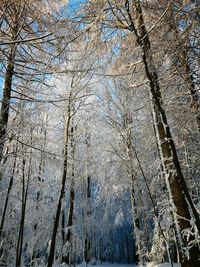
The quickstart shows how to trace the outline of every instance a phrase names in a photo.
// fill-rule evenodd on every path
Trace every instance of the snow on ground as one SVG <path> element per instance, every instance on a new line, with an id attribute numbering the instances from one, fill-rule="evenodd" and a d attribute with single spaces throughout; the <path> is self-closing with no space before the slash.
<path id="1" fill-rule="evenodd" d="M 82 264 L 75 266 L 78 267 L 137 267 L 135 264 L 120 264 L 116 263 L 112 264 L 110 263 L 96 264 L 94 265 L 82 263 Z M 165 263 L 157 265 L 155 263 L 151 262 L 152 263 L 147 263 L 147 265 L 139 265 L 138 267 L 167 267 L 171 267 L 169 263 Z M 68 265 L 64 264 L 60 265 L 54 265 L 54 267 L 68 267 Z M 181 265 L 179 264 L 175 264 L 174 262 L 173 267 L 181 267 Z"/>
<path id="2" fill-rule="evenodd" d="M 76 267 L 138 267 L 134 264 L 124 264 L 112 263 L 114 264 L 110 263 L 94 264 L 93 265 L 91 264 L 81 263 L 83 264 L 76 265 Z M 69 267 L 68 265 L 63 263 L 64 264 L 54 264 L 53 267 Z"/>
<path id="3" fill-rule="evenodd" d="M 151 262 L 152 263 L 147 263 L 147 266 L 145 267 L 171 267 L 169 263 L 164 263 L 157 265 L 155 263 Z M 173 267 L 181 267 L 181 265 L 179 264 L 173 263 Z"/>
<path id="4" fill-rule="evenodd" d="M 170 267 L 170 264 L 168 263 L 163 263 L 165 264 L 161 264 L 156 267 Z M 181 267 L 181 264 L 178 263 L 177 265 L 177 263 L 173 263 L 173 267 Z"/>
<path id="5" fill-rule="evenodd" d="M 76 266 L 79 267 L 136 267 L 138 266 L 134 264 L 123 264 L 113 263 L 115 264 L 108 263 L 104 263 L 102 264 L 93 265 L 87 264 L 89 265 L 85 266 L 85 264 L 80 266 Z M 147 265 L 145 266 L 139 265 L 138 267 L 171 267 L 169 263 L 165 263 L 157 265 L 155 263 L 151 262 L 152 263 L 147 263 Z M 173 263 L 173 267 L 182 267 L 180 266 L 182 265 L 178 264 Z"/>
<path id="6" fill-rule="evenodd" d="M 76 267 L 136 267 L 136 265 L 134 264 L 127 264 L 113 263 L 114 264 L 110 263 L 103 263 L 101 264 L 96 264 L 92 265 L 88 264 L 87 266 L 84 264 L 79 265 Z"/>
<path id="7" fill-rule="evenodd" d="M 87 266 L 83 265 L 79 267 L 136 267 L 138 266 L 134 264 L 117 264 L 104 263 L 102 264 L 92 265 L 88 264 Z M 171 267 L 169 263 L 165 263 L 157 265 L 155 263 L 151 262 L 152 263 L 147 263 L 147 265 L 145 266 L 139 265 L 138 267 Z M 179 264 L 175 264 L 174 262 L 173 267 L 181 267 L 181 265 Z M 76 266 L 78 267 L 80 266 Z"/>

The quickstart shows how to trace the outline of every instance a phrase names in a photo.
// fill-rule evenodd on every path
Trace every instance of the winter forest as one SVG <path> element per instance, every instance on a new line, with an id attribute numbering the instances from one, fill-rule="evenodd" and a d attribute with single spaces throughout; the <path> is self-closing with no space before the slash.
<path id="1" fill-rule="evenodd" d="M 105 265 L 110 266 L 165 266 L 200 267 L 200 261 L 200 0 L 0 0 L 0 93 L 1 97 L 0 120 L 0 267 L 53 267 Z"/>

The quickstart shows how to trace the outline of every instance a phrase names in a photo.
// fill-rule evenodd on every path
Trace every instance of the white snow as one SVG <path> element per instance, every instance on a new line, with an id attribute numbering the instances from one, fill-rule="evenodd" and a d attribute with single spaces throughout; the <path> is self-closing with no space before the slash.
<path id="1" fill-rule="evenodd" d="M 168 263 L 164 263 L 156 265 L 154 262 L 150 262 L 152 263 L 147 263 L 147 266 L 145 267 L 170 267 L 170 264 Z M 173 267 L 181 267 L 181 265 L 179 264 L 173 263 Z M 138 266 L 141 267 L 143 266 Z"/>
<path id="2" fill-rule="evenodd" d="M 83 264 L 75 265 L 78 267 L 137 267 L 136 265 L 132 264 L 124 264 L 112 263 L 114 264 L 108 263 L 96 264 L 94 265 L 82 263 Z M 154 262 L 149 262 L 151 263 L 147 263 L 147 265 L 138 265 L 138 267 L 171 267 L 169 263 L 164 263 L 156 265 Z M 64 264 L 62 265 L 54 265 L 54 267 L 68 267 L 68 265 Z M 182 267 L 180 266 L 182 265 L 178 264 L 173 263 L 173 267 Z"/>
<path id="3" fill-rule="evenodd" d="M 113 263 L 115 264 L 108 263 L 104 263 L 102 264 L 92 265 L 88 264 L 87 267 L 136 267 L 136 265 L 132 264 L 123 264 Z M 143 267 L 166 267 L 171 267 L 169 263 L 164 263 L 156 265 L 154 262 L 149 262 L 151 263 L 147 263 L 147 265 Z M 182 265 L 178 264 L 173 263 L 173 267 L 182 267 L 180 266 Z M 78 266 L 76 267 L 86 267 L 85 263 L 84 265 Z M 142 267 L 144 266 L 140 265 L 137 267 Z"/>
<path id="4" fill-rule="evenodd" d="M 84 264 L 77 265 L 77 267 L 136 267 L 136 265 L 132 264 L 124 264 L 112 263 L 114 264 L 110 263 L 105 263 L 99 264 L 99 263 L 94 265 L 88 264 L 86 266 L 85 262 Z"/>
<path id="5" fill-rule="evenodd" d="M 159 267 L 170 267 L 170 264 L 168 263 L 165 263 L 157 265 Z M 178 264 L 173 263 L 173 267 L 181 267 L 181 264 L 178 263 Z"/>

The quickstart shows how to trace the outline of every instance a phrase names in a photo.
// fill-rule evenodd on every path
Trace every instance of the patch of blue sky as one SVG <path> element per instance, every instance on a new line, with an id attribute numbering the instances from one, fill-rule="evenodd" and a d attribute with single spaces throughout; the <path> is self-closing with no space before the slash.
<path id="1" fill-rule="evenodd" d="M 104 42 L 110 42 L 110 44 L 109 45 L 112 52 L 111 55 L 113 65 L 114 64 L 120 54 L 122 46 L 122 31 L 118 29 L 104 28 L 102 30 L 101 40 Z"/>
<path id="2" fill-rule="evenodd" d="M 0 77 L 0 98 L 2 98 L 3 87 L 4 79 L 3 77 Z"/>
<path id="3" fill-rule="evenodd" d="M 87 3 L 88 0 L 69 0 L 67 4 L 62 7 L 59 12 L 60 18 L 63 19 L 69 18 L 69 19 L 74 21 L 75 22 L 79 22 L 78 26 L 80 30 L 85 28 L 85 23 L 81 22 L 82 18 L 82 17 L 79 12 L 79 15 L 77 15 L 77 11 L 79 11 L 81 7 L 81 4 L 83 4 Z M 84 13 L 85 12 L 81 13 L 84 14 Z"/>
<path id="4" fill-rule="evenodd" d="M 78 9 L 80 8 L 81 4 L 87 3 L 87 0 L 69 0 L 68 4 L 62 7 L 60 11 L 61 17 L 65 18 L 66 17 L 73 18 L 74 20 L 74 17 Z"/>
<path id="5" fill-rule="evenodd" d="M 180 18 L 177 24 L 178 28 L 182 31 L 184 31 L 185 30 L 187 26 L 187 22 L 184 17 L 185 17 L 185 16 L 190 10 L 190 4 L 188 5 L 189 4 L 185 4 L 183 5 L 181 10 L 179 10 L 179 7 L 175 5 L 174 6 L 173 8 L 175 13 L 176 13 L 177 11 L 180 16 Z M 182 17 L 184 18 L 181 18 Z"/>

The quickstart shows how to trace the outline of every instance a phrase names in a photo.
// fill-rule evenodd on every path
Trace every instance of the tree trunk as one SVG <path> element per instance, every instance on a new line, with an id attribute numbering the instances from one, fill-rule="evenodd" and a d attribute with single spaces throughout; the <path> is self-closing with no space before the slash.
<path id="1" fill-rule="evenodd" d="M 10 192 L 12 189 L 14 177 L 16 165 L 17 157 L 17 151 L 16 149 L 14 156 L 15 156 L 14 161 L 12 172 L 10 179 L 10 180 L 7 192 L 4 206 L 3 211 L 0 227 L 0 242 L 1 240 L 2 234 L 4 225 L 5 217 L 7 209 L 8 201 L 10 196 Z"/>
<path id="2" fill-rule="evenodd" d="M 62 244 L 63 248 L 65 244 L 65 219 L 66 221 L 65 216 L 66 218 L 65 213 L 65 207 L 63 203 L 62 209 L 62 213 L 61 226 L 61 230 L 62 240 Z"/>
<path id="3" fill-rule="evenodd" d="M 131 181 L 131 204 L 132 212 L 133 226 L 135 243 L 135 258 L 138 258 L 139 261 L 140 251 L 140 242 L 141 242 L 140 238 L 140 234 L 141 228 L 139 220 L 137 202 L 136 204 L 135 184 L 136 172 L 134 171 L 133 160 L 134 159 L 132 151 L 132 135 L 131 131 L 132 127 L 130 127 L 132 124 L 132 120 L 131 116 L 128 112 L 124 115 L 123 126 L 126 131 L 126 144 L 127 156 L 129 165 L 127 171 Z M 135 233 L 139 233 L 139 235 L 137 234 Z M 139 194 L 139 192 L 136 193 Z"/>
<path id="4" fill-rule="evenodd" d="M 38 178 L 37 176 L 38 182 L 38 187 L 36 193 L 36 207 L 35 205 L 36 211 L 36 216 L 39 210 L 40 204 L 42 200 L 42 191 L 41 186 L 44 181 L 43 177 L 42 179 L 42 174 L 44 173 L 45 159 L 44 155 L 45 157 L 44 151 L 46 146 L 47 136 L 47 132 L 48 114 L 45 119 L 45 123 L 43 125 L 42 123 L 41 129 L 40 131 L 43 136 L 41 153 L 40 158 L 38 169 Z M 34 247 L 33 249 L 33 253 L 31 259 L 32 262 L 34 262 L 37 257 L 37 252 Z M 34 225 L 34 236 L 36 236 L 37 232 L 38 225 L 37 221 Z"/>
<path id="5" fill-rule="evenodd" d="M 158 77 L 155 66 L 153 61 L 153 57 L 147 32 L 145 26 L 140 1 L 134 2 L 135 15 L 138 29 L 136 29 L 134 20 L 130 12 L 129 1 L 126 1 L 126 8 L 130 23 L 129 30 L 134 33 L 143 53 L 142 58 L 146 76 L 149 82 L 149 89 L 152 96 L 155 124 L 156 122 L 157 137 L 159 141 L 162 159 L 163 160 L 169 193 L 175 206 L 177 214 L 177 223 L 181 231 L 185 230 L 191 227 L 190 222 L 191 219 L 190 210 L 192 211 L 198 231 L 200 232 L 200 222 L 199 215 L 193 203 L 188 191 L 186 183 L 183 176 L 177 154 L 175 145 L 171 135 L 170 128 L 168 124 L 165 112 L 162 105 L 162 102 L 160 86 L 158 82 Z M 193 246 L 190 250 L 190 259 L 187 258 L 181 250 L 182 255 L 181 260 L 183 267 L 195 267 L 200 265 L 199 257 L 199 249 L 197 246 Z M 186 247 L 192 239 L 188 240 L 183 237 L 180 241 Z"/>
<path id="6" fill-rule="evenodd" d="M 29 184 L 31 173 L 31 161 L 32 155 L 30 154 L 29 164 L 27 178 L 27 183 L 25 187 L 25 167 L 26 163 L 25 159 L 23 159 L 22 166 L 22 200 L 21 215 L 19 232 L 18 237 L 16 253 L 16 267 L 20 267 L 21 265 L 21 260 L 23 245 L 24 233 L 24 229 L 26 210 L 27 198 L 28 194 Z"/>
<path id="7" fill-rule="evenodd" d="M 86 184 L 86 211 L 85 215 L 88 219 L 91 214 L 91 202 L 90 204 L 91 198 L 91 179 L 89 162 L 90 160 L 90 145 L 91 147 L 90 140 L 90 136 L 88 132 L 86 135 L 86 143 L 87 149 L 86 147 L 87 161 L 87 168 L 86 173 L 87 171 Z M 85 233 L 84 256 L 86 263 L 90 263 L 89 262 L 91 259 L 91 234 L 88 228 L 88 223 L 86 223 L 85 228 Z"/>
<path id="8" fill-rule="evenodd" d="M 84 254 L 85 260 L 88 264 L 91 259 L 91 242 L 89 233 L 88 228 L 88 224 L 86 224 L 85 227 L 85 249 Z M 91 195 L 90 186 L 90 175 L 88 175 L 87 178 L 87 187 L 86 191 L 87 189 L 86 195 L 87 197 L 86 210 L 87 208 L 86 213 L 86 217 L 87 219 L 90 215 L 90 199 Z"/>
<path id="9" fill-rule="evenodd" d="M 14 72 L 14 63 L 16 51 L 16 46 L 15 44 L 11 46 L 11 48 L 10 53 L 8 58 L 8 62 L 5 75 L 3 91 L 2 103 L 0 113 L 0 162 L 1 160 L 3 155 L 3 151 L 6 138 L 6 132 L 9 116 L 10 103 L 11 95 L 11 91 L 13 78 Z M 15 31 L 15 36 L 17 33 L 18 29 L 16 26 Z"/>
<path id="10" fill-rule="evenodd" d="M 63 171 L 61 186 L 56 212 L 56 214 L 54 222 L 52 235 L 50 247 L 50 251 L 49 253 L 47 267 L 52 267 L 54 261 L 54 257 L 56 244 L 56 240 L 57 232 L 59 224 L 60 215 L 62 207 L 62 202 L 64 198 L 65 192 L 65 187 L 68 169 L 68 148 L 69 136 L 69 132 L 71 117 L 71 93 L 69 97 L 68 112 L 68 116 L 66 125 L 65 144 L 64 156 Z"/>
<path id="11" fill-rule="evenodd" d="M 65 245 L 67 245 L 67 250 L 62 256 L 62 262 L 64 262 L 68 264 L 71 264 L 70 259 L 70 250 L 72 235 L 72 231 L 70 228 L 72 227 L 73 223 L 74 204 L 75 193 L 74 190 L 74 161 L 75 153 L 74 134 L 74 127 L 72 124 L 71 129 L 70 137 L 71 139 L 71 148 L 72 166 L 71 181 L 70 190 L 69 209 L 68 213 L 67 228 L 67 233 L 65 239 Z"/>

